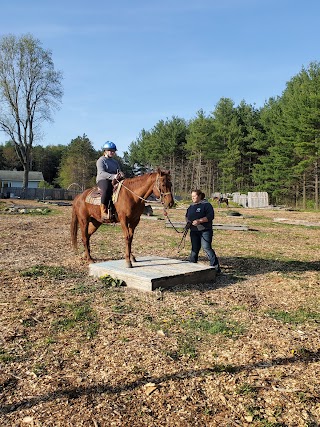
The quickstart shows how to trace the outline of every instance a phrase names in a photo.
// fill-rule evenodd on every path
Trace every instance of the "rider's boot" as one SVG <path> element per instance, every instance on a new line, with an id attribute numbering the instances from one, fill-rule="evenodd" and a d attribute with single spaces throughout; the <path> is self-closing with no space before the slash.
<path id="1" fill-rule="evenodd" d="M 107 206 L 103 204 L 100 205 L 101 218 L 101 222 L 105 222 L 109 220 L 108 211 Z"/>
<path id="2" fill-rule="evenodd" d="M 116 222 L 117 222 L 117 217 L 115 208 L 113 202 L 110 200 L 107 211 L 108 213 L 108 220 L 113 223 Z"/>

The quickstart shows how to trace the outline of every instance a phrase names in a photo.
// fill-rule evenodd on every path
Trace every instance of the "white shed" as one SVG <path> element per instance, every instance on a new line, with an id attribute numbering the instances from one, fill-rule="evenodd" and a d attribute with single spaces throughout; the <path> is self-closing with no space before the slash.
<path id="1" fill-rule="evenodd" d="M 12 188 L 22 188 L 23 184 L 24 171 L 20 171 L 0 170 L 0 191 Z M 29 177 L 28 188 L 38 188 L 40 182 L 44 180 L 42 172 L 34 171 L 29 171 Z"/>

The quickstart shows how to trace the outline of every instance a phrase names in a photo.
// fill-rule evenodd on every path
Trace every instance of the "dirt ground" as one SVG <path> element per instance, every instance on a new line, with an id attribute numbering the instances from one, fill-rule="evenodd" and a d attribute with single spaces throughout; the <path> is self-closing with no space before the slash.
<path id="1" fill-rule="evenodd" d="M 71 248 L 69 232 L 71 207 L 20 200 L 13 201 L 16 206 L 42 209 L 27 213 L 5 210 L 13 205 L 11 200 L 1 200 L 0 208 L 0 427 L 128 426 L 132 427 L 193 426 L 315 427 L 320 425 L 320 297 L 320 214 L 279 209 L 216 208 L 216 224 L 247 224 L 249 231 L 217 230 L 214 234 L 214 247 L 221 261 L 222 273 L 214 283 L 201 283 L 190 286 L 177 286 L 165 292 L 143 292 L 125 287 L 111 286 L 108 282 L 89 276 L 79 238 L 79 252 L 75 254 Z M 187 260 L 190 249 L 189 237 L 178 254 L 181 235 L 165 227 L 162 210 L 155 210 L 159 220 L 142 219 L 136 231 L 133 246 L 135 256 L 158 255 Z M 92 255 L 99 261 L 123 258 L 124 244 L 120 227 L 103 225 L 92 238 Z M 172 209 L 169 213 L 171 220 L 183 220 L 185 209 Z M 202 252 L 200 262 L 209 265 Z M 229 215 L 233 209 L 239 216 Z"/>

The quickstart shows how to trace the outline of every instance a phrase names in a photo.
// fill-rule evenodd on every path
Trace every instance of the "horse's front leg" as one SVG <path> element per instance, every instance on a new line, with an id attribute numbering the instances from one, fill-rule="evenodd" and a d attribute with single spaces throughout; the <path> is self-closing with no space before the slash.
<path id="1" fill-rule="evenodd" d="M 123 232 L 125 239 L 125 257 L 126 267 L 131 268 L 132 268 L 132 262 L 136 261 L 135 260 L 135 257 L 131 254 L 132 243 L 134 231 L 128 224 L 129 223 L 123 223 L 121 220 L 121 224 Z"/>
<path id="2" fill-rule="evenodd" d="M 133 253 L 132 252 L 132 244 L 134 232 L 135 228 L 129 228 L 129 230 L 131 234 L 130 251 L 130 256 L 131 266 L 132 268 L 132 263 L 135 263 L 136 261 L 136 259 Z"/>

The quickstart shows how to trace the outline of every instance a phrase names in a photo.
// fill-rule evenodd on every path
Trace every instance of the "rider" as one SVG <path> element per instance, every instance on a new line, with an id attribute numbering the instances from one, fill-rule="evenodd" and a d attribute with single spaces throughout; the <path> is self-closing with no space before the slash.
<path id="1" fill-rule="evenodd" d="M 102 222 L 104 222 L 112 220 L 113 213 L 112 204 L 113 180 L 120 180 L 124 178 L 124 173 L 120 170 L 120 166 L 118 162 L 114 157 L 117 150 L 116 145 L 111 141 L 107 141 L 103 146 L 103 155 L 96 161 L 97 171 L 96 182 L 98 186 L 102 192 L 101 197 L 101 203 L 100 207 L 101 211 L 101 218 Z"/>

